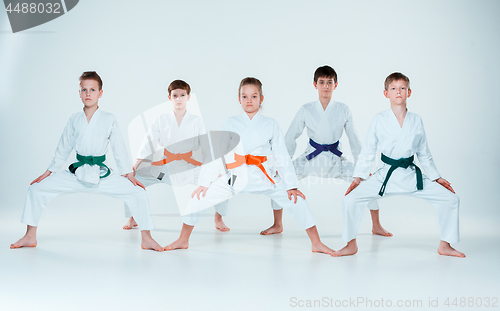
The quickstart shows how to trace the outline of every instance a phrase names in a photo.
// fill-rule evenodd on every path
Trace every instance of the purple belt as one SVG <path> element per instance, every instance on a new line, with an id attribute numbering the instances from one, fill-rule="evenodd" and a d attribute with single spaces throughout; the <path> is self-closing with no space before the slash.
<path id="1" fill-rule="evenodd" d="M 309 161 L 323 152 L 329 151 L 338 156 L 339 157 L 341 157 L 342 153 L 342 152 L 337 149 L 338 145 L 339 145 L 339 141 L 338 141 L 333 144 L 327 144 L 325 145 L 319 144 L 310 139 L 309 141 L 310 145 L 316 149 L 316 150 L 306 156 L 307 160 L 309 160 Z"/>

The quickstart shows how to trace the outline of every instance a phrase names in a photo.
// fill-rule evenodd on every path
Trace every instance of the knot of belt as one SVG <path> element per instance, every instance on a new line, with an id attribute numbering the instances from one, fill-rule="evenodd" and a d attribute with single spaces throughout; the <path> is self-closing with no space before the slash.
<path id="1" fill-rule="evenodd" d="M 100 177 L 100 178 L 104 178 L 110 175 L 111 172 L 109 168 L 103 163 L 106 159 L 105 155 L 95 157 L 93 156 L 83 156 L 79 154 L 75 154 L 78 161 L 72 164 L 68 167 L 69 171 L 74 174 L 77 168 L 78 168 L 86 164 L 91 165 L 97 165 L 101 167 L 104 167 L 107 171 L 105 175 L 101 176 Z"/>
<path id="2" fill-rule="evenodd" d="M 383 154 L 381 156 L 381 160 L 385 163 L 391 166 L 388 172 L 380 190 L 379 193 L 380 196 L 383 196 L 388 181 L 394 170 L 400 167 L 405 169 L 411 166 L 415 167 L 417 182 L 417 190 L 423 190 L 423 183 L 422 174 L 420 168 L 413 163 L 414 159 L 413 155 L 407 158 L 403 158 L 396 160 L 388 157 Z"/>
<path id="3" fill-rule="evenodd" d="M 267 173 L 262 163 L 267 161 L 267 157 L 266 156 L 240 155 L 236 154 L 235 153 L 234 158 L 236 162 L 231 163 L 226 165 L 227 169 L 233 169 L 240 166 L 244 164 L 257 166 L 274 185 L 275 183 Z"/>
<path id="4" fill-rule="evenodd" d="M 307 160 L 309 160 L 309 161 L 320 154 L 320 153 L 329 151 L 338 156 L 339 157 L 341 157 L 342 153 L 341 151 L 337 149 L 338 145 L 339 145 L 339 141 L 338 141 L 333 144 L 319 144 L 310 139 L 309 142 L 311 146 L 315 148 L 315 151 L 306 156 Z"/>
<path id="5" fill-rule="evenodd" d="M 152 162 L 151 164 L 155 166 L 160 166 L 174 161 L 178 161 L 183 160 L 193 165 L 197 166 L 201 166 L 203 164 L 191 158 L 193 152 L 192 151 L 185 153 L 181 153 L 175 154 L 170 152 L 165 149 L 164 150 L 164 154 L 166 158 L 159 161 Z"/>

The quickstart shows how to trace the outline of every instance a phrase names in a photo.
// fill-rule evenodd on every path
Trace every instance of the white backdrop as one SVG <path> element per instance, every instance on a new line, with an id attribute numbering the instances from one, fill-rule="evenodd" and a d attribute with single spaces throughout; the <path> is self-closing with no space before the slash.
<path id="1" fill-rule="evenodd" d="M 292 294 L 307 297 L 367 295 L 406 298 L 497 295 L 500 271 L 497 266 L 500 216 L 499 165 L 500 103 L 498 98 L 500 79 L 500 1 L 423 0 L 415 1 L 339 1 L 335 0 L 287 1 L 109 1 L 83 0 L 67 14 L 46 24 L 13 35 L 5 11 L 0 10 L 0 266 L 0 299 L 8 310 L 36 309 L 69 310 L 143 308 L 144 301 L 180 310 L 188 305 L 200 309 L 200 302 L 190 296 L 191 290 L 207 301 L 220 301 L 233 310 L 261 310 L 283 310 Z M 208 219 L 195 230 L 190 250 L 159 255 L 139 250 L 138 233 L 121 231 L 120 202 L 103 196 L 71 195 L 56 201 L 47 210 L 39 233 L 40 243 L 36 250 L 10 251 L 7 245 L 21 236 L 25 227 L 19 222 L 29 182 L 47 169 L 67 119 L 83 107 L 78 95 L 78 77 L 83 71 L 96 70 L 104 79 L 104 94 L 100 102 L 101 109 L 114 113 L 127 142 L 127 126 L 138 114 L 167 100 L 167 85 L 174 79 L 186 80 L 195 92 L 207 129 L 218 130 L 228 117 L 242 113 L 236 98 L 240 79 L 252 75 L 262 80 L 265 98 L 263 113 L 278 120 L 284 133 L 300 106 L 318 98 L 312 83 L 314 69 L 327 63 L 338 71 L 339 85 L 333 96 L 351 107 L 362 140 L 374 115 L 390 106 L 382 94 L 384 77 L 397 70 L 409 75 L 413 92 L 408 107 L 423 118 L 431 150 L 440 173 L 451 182 L 461 199 L 462 242 L 456 246 L 469 257 L 462 261 L 436 255 L 438 229 L 429 204 L 403 197 L 382 200 L 382 223 L 396 234 L 390 241 L 370 235 L 368 216 L 360 233 L 360 254 L 348 258 L 332 259 L 304 251 L 310 247 L 301 229 L 285 214 L 285 234 L 261 239 L 256 233 L 272 220 L 268 199 L 243 194 L 232 200 L 235 206 L 228 218 L 231 229 L 222 240 Z M 328 181 L 314 188 L 306 180 L 300 184 L 318 220 L 319 231 L 326 244 L 337 250 L 341 245 L 341 198 L 348 184 Z M 149 191 L 157 229 L 153 234 L 163 246 L 177 237 L 181 221 L 165 203 L 173 194 L 167 187 L 153 186 Z M 301 136 L 298 151 L 302 151 L 306 138 Z M 199 278 L 194 283 L 190 277 L 193 270 Z M 223 310 L 215 303 L 212 309 Z"/>
<path id="2" fill-rule="evenodd" d="M 325 64 L 333 66 L 339 74 L 339 86 L 333 98 L 349 105 L 354 115 L 359 134 L 363 139 L 371 120 L 377 112 L 390 108 L 382 94 L 384 78 L 392 71 L 401 71 L 410 77 L 413 91 L 408 108 L 423 117 L 430 145 L 440 173 L 452 182 L 462 199 L 462 217 L 479 217 L 485 221 L 498 221 L 499 181 L 498 147 L 500 106 L 497 94 L 499 90 L 500 50 L 500 1 L 236 1 L 155 1 L 139 2 L 133 1 L 107 2 L 86 0 L 81 2 L 66 15 L 28 31 L 12 34 L 5 11 L 0 11 L 0 73 L 1 115 L 0 159 L 3 175 L 0 184 L 3 212 L 13 211 L 20 215 L 28 182 L 43 172 L 49 164 L 63 127 L 71 114 L 81 109 L 77 78 L 85 70 L 96 70 L 104 79 L 104 94 L 99 106 L 116 115 L 124 135 L 129 122 L 141 112 L 166 100 L 168 83 L 176 78 L 188 81 L 197 95 L 208 129 L 218 129 L 227 117 L 241 113 L 236 97 L 239 82 L 245 76 L 256 76 L 263 82 L 265 98 L 263 114 L 276 118 L 285 132 L 299 106 L 318 97 L 311 81 L 315 68 Z"/>

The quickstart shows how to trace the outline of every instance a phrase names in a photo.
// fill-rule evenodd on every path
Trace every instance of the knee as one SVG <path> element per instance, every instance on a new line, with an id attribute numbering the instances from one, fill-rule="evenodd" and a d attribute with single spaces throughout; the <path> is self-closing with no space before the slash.
<path id="1" fill-rule="evenodd" d="M 459 206 L 460 202 L 459 196 L 446 189 L 443 191 L 444 195 L 443 196 L 443 200 L 445 200 L 448 205 L 453 206 Z"/>
<path id="2" fill-rule="evenodd" d="M 295 203 L 295 200 L 292 196 L 292 199 L 284 202 L 280 202 L 284 205 L 280 206 L 279 205 L 273 206 L 273 210 L 279 210 L 284 208 L 293 214 L 294 212 L 292 211 L 296 211 L 309 209 L 309 206 L 307 202 L 303 198 L 299 197 L 297 197 L 297 201 Z"/>
<path id="3" fill-rule="evenodd" d="M 129 192 L 134 195 L 137 196 L 142 196 L 146 195 L 146 190 L 139 186 L 134 185 L 130 183 L 130 185 L 127 184 L 127 185 L 130 189 Z"/>
<path id="4" fill-rule="evenodd" d="M 297 203 L 304 204 L 306 204 L 306 200 L 299 196 L 297 196 Z M 293 200 L 294 200 L 293 196 L 292 199 Z"/>
<path id="5" fill-rule="evenodd" d="M 133 191 L 130 192 L 131 198 L 131 200 L 137 204 L 144 203 L 142 202 L 147 202 L 148 198 L 147 197 L 146 191 L 140 187 L 136 186 L 138 187 L 134 187 Z"/>
<path id="6" fill-rule="evenodd" d="M 344 209 L 346 209 L 353 206 L 354 200 L 354 196 L 350 194 L 349 194 L 345 196 L 344 197 L 342 203 Z"/>
<path id="7" fill-rule="evenodd" d="M 448 192 L 445 197 L 442 198 L 442 205 L 441 205 L 443 209 L 450 213 L 454 213 L 458 212 L 459 208 L 460 199 L 457 195 L 452 193 L 447 190 Z"/>
<path id="8" fill-rule="evenodd" d="M 349 194 L 350 195 L 345 196 L 342 202 L 342 209 L 344 214 L 346 215 L 350 215 L 359 213 L 364 210 L 364 207 L 361 207 L 361 205 L 356 203 L 358 203 L 358 199 L 354 196 Z"/>
<path id="9" fill-rule="evenodd" d="M 35 183 L 31 185 L 28 188 L 27 192 L 28 196 L 32 195 L 36 193 L 40 190 L 40 185 L 39 183 Z"/>
<path id="10" fill-rule="evenodd" d="M 455 205 L 457 209 L 458 208 L 460 204 L 460 200 L 458 196 L 459 195 L 453 194 L 450 197 L 450 202 L 454 207 Z"/>
<path id="11" fill-rule="evenodd" d="M 297 197 L 297 201 L 295 203 L 295 200 L 293 196 L 290 201 L 290 206 L 297 208 L 304 209 L 308 209 L 309 207 L 308 202 L 307 204 L 306 200 L 301 197 Z M 282 207 L 278 205 L 277 205 L 275 209 L 273 206 L 273 209 L 277 210 L 282 209 Z"/>

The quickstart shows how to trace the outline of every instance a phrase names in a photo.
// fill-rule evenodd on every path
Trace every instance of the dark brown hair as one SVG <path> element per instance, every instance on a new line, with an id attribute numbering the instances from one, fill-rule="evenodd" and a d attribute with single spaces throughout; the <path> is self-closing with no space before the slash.
<path id="1" fill-rule="evenodd" d="M 191 89 L 189 84 L 182 80 L 173 80 L 175 81 L 171 82 L 168 88 L 168 94 L 170 95 L 172 90 L 179 89 L 185 90 L 188 95 L 190 94 Z"/>
<path id="2" fill-rule="evenodd" d="M 321 78 L 332 78 L 334 81 L 334 83 L 337 83 L 337 74 L 333 68 L 327 65 L 317 68 L 314 74 L 314 82 L 317 83 L 318 79 Z"/>

